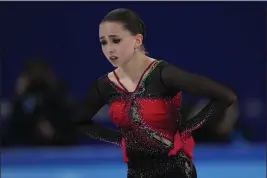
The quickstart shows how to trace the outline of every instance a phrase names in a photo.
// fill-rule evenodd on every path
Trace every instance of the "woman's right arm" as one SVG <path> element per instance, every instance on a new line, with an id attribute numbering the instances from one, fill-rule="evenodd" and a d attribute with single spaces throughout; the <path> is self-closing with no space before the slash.
<path id="1" fill-rule="evenodd" d="M 92 121 L 93 116 L 106 104 L 106 100 L 102 97 L 99 91 L 99 82 L 97 79 L 89 89 L 85 98 L 81 104 L 78 109 L 78 117 L 75 121 L 75 123 L 79 130 L 80 130 L 85 134 L 91 138 L 101 140 L 106 142 L 115 144 L 120 145 L 122 139 L 122 135 L 119 131 L 107 128 L 97 124 Z"/>

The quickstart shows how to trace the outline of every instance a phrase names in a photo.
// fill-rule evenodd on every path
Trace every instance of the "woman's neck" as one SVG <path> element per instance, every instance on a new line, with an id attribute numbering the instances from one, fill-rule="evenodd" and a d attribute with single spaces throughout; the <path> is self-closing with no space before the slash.
<path id="1" fill-rule="evenodd" d="M 134 80 L 139 80 L 140 76 L 142 75 L 144 71 L 147 67 L 147 66 L 154 60 L 145 55 L 140 53 L 141 54 L 137 54 L 131 59 L 123 66 L 118 68 L 121 73 L 124 77 L 126 76 L 130 78 L 131 80 L 136 81 Z"/>

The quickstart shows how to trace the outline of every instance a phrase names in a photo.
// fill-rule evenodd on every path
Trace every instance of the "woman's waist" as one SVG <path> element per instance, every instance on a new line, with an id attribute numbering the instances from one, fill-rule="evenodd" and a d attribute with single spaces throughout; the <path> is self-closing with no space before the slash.
<path id="1" fill-rule="evenodd" d="M 158 135 L 154 133 L 148 134 L 126 134 L 124 138 L 127 154 L 129 153 L 138 157 L 148 157 L 146 156 L 160 157 L 164 155 L 168 155 L 169 154 L 174 155 L 179 151 L 181 150 L 191 157 L 192 157 L 193 153 L 194 141 L 192 137 L 182 138 L 179 133 L 178 131 L 174 136 L 170 137 L 165 137 L 161 135 Z"/>
<path id="2" fill-rule="evenodd" d="M 159 129 L 147 129 L 137 128 L 135 129 L 133 128 L 125 130 L 123 128 L 122 131 L 124 138 L 126 138 L 127 141 L 132 142 L 140 142 L 144 144 L 147 144 L 152 141 L 154 143 L 156 142 L 161 143 L 167 147 L 168 147 L 172 148 L 175 141 L 176 142 L 180 142 L 184 144 L 187 144 L 187 141 L 191 139 L 193 139 L 191 135 L 181 135 L 179 131 L 178 130 L 174 131 L 175 130 Z"/>

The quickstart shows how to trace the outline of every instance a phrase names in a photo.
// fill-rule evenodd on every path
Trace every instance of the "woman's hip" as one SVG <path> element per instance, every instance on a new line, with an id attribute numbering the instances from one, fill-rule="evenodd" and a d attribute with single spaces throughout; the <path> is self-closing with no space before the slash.
<path id="1" fill-rule="evenodd" d="M 177 155 L 173 156 L 163 155 L 158 155 L 145 158 L 143 156 L 141 160 L 139 156 L 135 156 L 135 158 L 130 159 L 128 163 L 128 178 L 196 178 L 196 171 L 194 163 L 182 152 L 179 152 Z"/>

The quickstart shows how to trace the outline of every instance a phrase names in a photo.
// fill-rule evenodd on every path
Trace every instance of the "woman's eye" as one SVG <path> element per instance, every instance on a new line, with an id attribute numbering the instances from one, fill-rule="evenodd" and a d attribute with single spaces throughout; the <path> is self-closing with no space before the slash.
<path id="1" fill-rule="evenodd" d="M 113 43 L 119 43 L 121 40 L 122 39 L 113 39 Z"/>
<path id="2" fill-rule="evenodd" d="M 103 40 L 99 43 L 101 43 L 101 45 L 106 45 L 107 43 L 107 41 Z"/>

